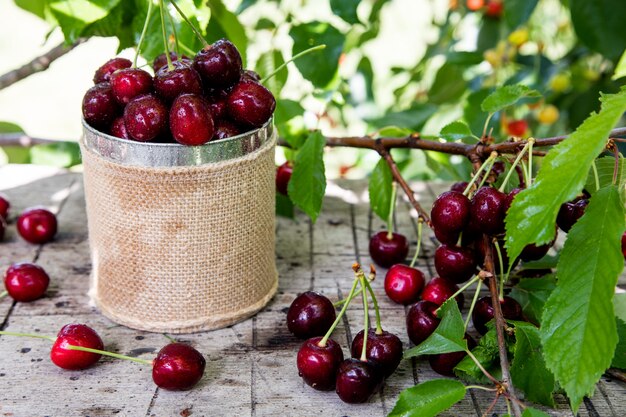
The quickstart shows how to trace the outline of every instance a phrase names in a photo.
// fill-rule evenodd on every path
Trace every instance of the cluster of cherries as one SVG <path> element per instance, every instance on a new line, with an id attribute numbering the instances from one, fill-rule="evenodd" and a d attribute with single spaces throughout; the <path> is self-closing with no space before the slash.
<path id="1" fill-rule="evenodd" d="M 242 69 L 242 61 L 239 51 L 229 40 L 221 39 L 199 51 L 192 60 L 185 56 L 178 57 L 175 53 L 163 54 L 156 58 L 152 65 L 154 76 L 140 68 L 134 67 L 130 60 L 123 58 L 113 58 L 100 67 L 94 75 L 94 86 L 87 91 L 83 99 L 82 108 L 84 120 L 93 128 L 120 138 L 144 142 L 179 143 L 191 146 L 202 145 L 213 139 L 224 139 L 263 126 L 270 118 L 275 108 L 276 102 L 273 94 L 260 83 L 260 77 L 255 72 Z"/>

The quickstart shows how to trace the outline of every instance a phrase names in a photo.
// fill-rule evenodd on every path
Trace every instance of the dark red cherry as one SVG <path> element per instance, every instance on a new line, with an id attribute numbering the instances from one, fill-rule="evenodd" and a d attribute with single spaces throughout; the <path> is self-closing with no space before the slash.
<path id="1" fill-rule="evenodd" d="M 21 302 L 27 302 L 35 300 L 43 296 L 48 287 L 50 279 L 44 269 L 37 265 L 30 263 L 14 263 L 9 267 L 5 273 L 4 280 L 5 287 L 9 295 L 15 300 Z"/>
<path id="2" fill-rule="evenodd" d="M 520 188 L 514 188 L 507 194 L 506 195 L 504 203 L 504 212 L 507 213 L 516 195 L 520 193 L 523 190 Z"/>
<path id="3" fill-rule="evenodd" d="M 138 68 L 127 68 L 114 72 L 111 76 L 110 82 L 113 94 L 118 103 L 125 105 L 138 96 L 149 93 L 153 90 L 153 80 L 151 75 L 147 72 Z"/>
<path id="4" fill-rule="evenodd" d="M 211 112 L 215 119 L 223 119 L 227 118 L 226 100 L 227 96 L 223 96 L 215 94 L 213 94 L 207 97 Z"/>
<path id="5" fill-rule="evenodd" d="M 103 342 L 97 333 L 91 328 L 83 324 L 69 324 L 62 327 L 57 336 L 56 340 L 51 348 L 50 357 L 53 363 L 61 368 L 71 370 L 78 370 L 87 368 L 93 365 L 100 359 L 101 355 L 96 353 L 68 349 L 67 345 L 78 346 L 101 350 L 104 348 Z"/>
<path id="6" fill-rule="evenodd" d="M 542 246 L 537 246 L 534 244 L 527 245 L 519 256 L 521 260 L 526 262 L 536 260 L 543 258 L 554 244 L 556 239 L 556 235 L 553 240 L 547 244 L 541 245 Z"/>
<path id="7" fill-rule="evenodd" d="M 203 145 L 213 138 L 214 132 L 214 125 L 212 116 L 207 102 L 202 96 L 193 94 L 183 94 L 175 99 L 170 110 L 169 121 L 171 133 L 175 140 L 184 145 L 193 146 Z"/>
<path id="8" fill-rule="evenodd" d="M 504 5 L 504 0 L 488 0 L 486 4 L 485 12 L 485 16 L 494 19 L 500 19 L 503 13 Z M 527 128 L 526 120 L 518 120 L 509 123 L 509 128 L 512 132 L 511 134 L 515 134 L 514 132 L 521 131 L 522 133 L 518 136 L 521 136 L 526 129 L 522 129 L 522 127 L 514 127 L 510 126 L 514 123 L 520 124 L 523 122 Z"/>
<path id="9" fill-rule="evenodd" d="M 463 193 L 468 185 L 468 182 L 456 182 L 450 187 L 450 191 L 458 192 L 459 193 Z"/>
<path id="10" fill-rule="evenodd" d="M 622 253 L 625 259 L 626 259 L 626 232 L 624 232 L 621 238 L 621 245 Z"/>
<path id="11" fill-rule="evenodd" d="M 126 107 L 124 111 L 124 122 L 129 136 L 133 139 L 142 142 L 150 141 L 156 138 L 166 130 L 168 122 L 168 109 L 160 100 L 153 95 L 144 95 L 131 100 Z"/>
<path id="12" fill-rule="evenodd" d="M 202 95 L 203 91 L 200 76 L 192 66 L 190 62 L 184 61 L 174 61 L 171 71 L 167 65 L 160 68 L 156 73 L 154 80 L 154 88 L 157 94 L 167 102 L 171 102 L 177 97 L 182 94 L 193 94 Z"/>
<path id="13" fill-rule="evenodd" d="M 124 118 L 120 116 L 120 117 L 116 118 L 111 125 L 110 130 L 110 135 L 120 138 L 124 139 L 128 139 L 130 138 L 126 129 L 125 123 L 124 122 Z"/>
<path id="14" fill-rule="evenodd" d="M 377 368 L 371 363 L 352 358 L 342 361 L 337 371 L 336 384 L 336 391 L 340 399 L 347 403 L 365 403 L 378 388 L 382 381 L 382 376 Z"/>
<path id="15" fill-rule="evenodd" d="M 326 391 L 331 390 L 335 387 L 337 371 L 344 358 L 342 350 L 338 343 L 331 339 L 328 339 L 325 346 L 320 346 L 319 343 L 323 337 L 315 337 L 305 341 L 299 350 L 297 356 L 297 366 L 299 374 L 308 385 L 317 390 Z"/>
<path id="16" fill-rule="evenodd" d="M 456 245 L 460 236 L 460 232 L 447 232 L 442 229 L 438 228 L 434 228 L 433 230 L 436 238 L 439 242 L 443 244 Z"/>
<path id="17" fill-rule="evenodd" d="M 504 231 L 505 203 L 506 198 L 505 194 L 492 187 L 483 187 L 476 192 L 472 199 L 471 206 L 471 214 L 472 220 L 479 229 L 484 233 L 494 235 Z"/>
<path id="18" fill-rule="evenodd" d="M 389 267 L 400 262 L 404 261 L 408 253 L 409 246 L 406 238 L 404 235 L 393 232 L 390 237 L 388 231 L 381 231 L 372 236 L 369 243 L 369 252 L 371 257 L 375 263 L 382 267 Z"/>
<path id="19" fill-rule="evenodd" d="M 275 110 L 276 102 L 274 97 L 270 91 L 260 84 L 249 80 L 242 80 L 233 87 L 226 101 L 227 112 L 231 119 L 243 125 L 259 128 L 264 125 L 270 118 Z"/>
<path id="20" fill-rule="evenodd" d="M 494 318 L 494 310 L 492 304 L 491 296 L 485 296 L 478 300 L 472 313 L 472 321 L 477 332 L 484 335 L 488 329 L 486 325 L 490 320 Z M 503 317 L 510 320 L 522 320 L 523 318 L 522 306 L 514 299 L 505 295 L 503 299 L 504 300 L 500 301 Z"/>
<path id="21" fill-rule="evenodd" d="M 565 232 L 569 232 L 571 228 L 578 220 L 583 215 L 587 205 L 588 205 L 588 199 L 578 199 L 572 202 L 563 203 L 557 216 L 556 222 L 559 227 Z"/>
<path id="22" fill-rule="evenodd" d="M 505 170 L 505 166 L 504 162 L 500 161 L 496 161 L 493 165 L 491 169 L 491 172 L 497 177 L 503 173 L 504 173 Z"/>
<path id="23" fill-rule="evenodd" d="M 99 68 L 96 71 L 93 78 L 94 84 L 98 84 L 104 82 L 108 82 L 111 76 L 115 71 L 131 67 L 133 63 L 129 60 L 124 58 L 118 58 L 111 59 L 104 64 Z"/>
<path id="24" fill-rule="evenodd" d="M 408 305 L 413 303 L 419 300 L 419 295 L 423 288 L 425 283 L 424 274 L 419 270 L 403 264 L 394 264 L 387 272 L 384 282 L 384 288 L 387 295 L 391 300 L 399 304 Z"/>
<path id="25" fill-rule="evenodd" d="M 189 390 L 201 380 L 205 369 L 206 361 L 202 354 L 190 345 L 179 343 L 170 343 L 162 348 L 158 353 L 153 363 L 152 377 L 155 384 L 161 388 L 168 390 L 176 391 Z"/>
<path id="26" fill-rule="evenodd" d="M 443 244 L 438 247 L 435 252 L 434 262 L 436 270 L 440 277 L 457 284 L 464 282 L 471 278 L 476 272 L 477 264 L 475 258 L 474 253 L 471 249 L 452 245 Z"/>
<path id="27" fill-rule="evenodd" d="M 308 291 L 299 295 L 291 304 L 287 314 L 287 324 L 289 331 L 297 337 L 302 338 L 309 338 L 315 336 L 322 336 L 329 330 L 336 318 L 335 309 L 331 301 L 323 295 L 313 291 Z"/>
<path id="28" fill-rule="evenodd" d="M 381 334 L 377 334 L 375 329 L 369 329 L 366 350 L 366 357 L 368 361 L 378 366 L 384 377 L 390 376 L 398 366 L 402 358 L 402 341 L 395 335 L 387 331 L 383 330 Z M 362 330 L 354 337 L 351 348 L 351 353 L 353 358 L 360 358 L 362 352 L 364 336 L 364 331 Z"/>
<path id="29" fill-rule="evenodd" d="M 35 207 L 27 209 L 21 213 L 17 220 L 17 229 L 21 237 L 27 241 L 34 244 L 41 244 L 46 243 L 52 240 L 56 234 L 57 230 L 57 220 L 55 215 L 47 209 L 40 207 Z"/>
<path id="30" fill-rule="evenodd" d="M 162 53 L 153 60 L 152 67 L 155 74 L 165 65 L 167 65 L 167 61 L 166 54 Z M 176 53 L 170 50 L 169 54 L 172 62 L 177 62 L 179 59 Z M 183 55 L 181 61 L 186 61 L 190 63 L 191 62 L 187 56 Z"/>
<path id="31" fill-rule="evenodd" d="M 284 195 L 288 195 L 288 184 L 290 180 L 291 176 L 293 172 L 293 166 L 290 161 L 286 161 L 286 162 L 279 166 L 276 171 L 276 190 L 280 193 Z"/>
<path id="32" fill-rule="evenodd" d="M 470 200 L 460 192 L 452 191 L 447 191 L 438 196 L 433 205 L 431 212 L 431 218 L 434 228 L 442 234 L 448 235 L 460 232 L 466 226 L 469 221 L 470 215 Z"/>
<path id="33" fill-rule="evenodd" d="M 238 126 L 232 122 L 227 120 L 222 119 L 215 121 L 215 131 L 213 139 L 223 139 L 231 137 L 236 136 L 242 133 Z M 211 108 L 210 103 L 209 106 Z"/>
<path id="34" fill-rule="evenodd" d="M 439 306 L 431 301 L 422 300 L 411 306 L 407 314 L 406 319 L 407 332 L 410 340 L 416 345 L 418 345 L 428 338 L 436 329 L 439 324 L 440 320 L 435 313 Z"/>
<path id="35" fill-rule="evenodd" d="M 0 194 L 0 217 L 6 220 L 8 217 L 10 205 L 10 203 L 6 195 L 2 194 Z"/>
<path id="36" fill-rule="evenodd" d="M 241 78 L 243 78 L 251 80 L 256 82 L 260 82 L 261 81 L 261 77 L 260 76 L 257 72 L 250 70 L 243 70 L 241 74 Z"/>
<path id="37" fill-rule="evenodd" d="M 207 87 L 224 89 L 233 85 L 240 79 L 242 68 L 242 61 L 238 50 L 229 40 L 221 39 L 198 52 L 194 59 L 193 65 L 202 78 L 203 82 Z"/>
<path id="38" fill-rule="evenodd" d="M 458 286 L 451 282 L 440 277 L 435 277 L 426 284 L 422 293 L 422 300 L 430 301 L 440 306 L 459 290 Z M 459 308 L 462 308 L 464 303 L 464 296 L 462 292 L 456 298 Z"/>
<path id="39" fill-rule="evenodd" d="M 102 129 L 106 130 L 119 112 L 119 107 L 113 95 L 111 87 L 109 83 L 100 83 L 88 89 L 83 98 L 82 107 L 82 113 L 85 120 L 89 125 L 97 129 Z"/>
<path id="40" fill-rule="evenodd" d="M 429 364 L 433 370 L 441 375 L 451 377 L 455 376 L 453 370 L 459 364 L 463 358 L 467 355 L 465 351 L 458 352 L 454 352 L 441 354 L 429 355 Z M 471 336 L 466 333 L 465 338 L 468 344 L 468 348 L 471 350 L 476 346 L 476 342 Z"/>

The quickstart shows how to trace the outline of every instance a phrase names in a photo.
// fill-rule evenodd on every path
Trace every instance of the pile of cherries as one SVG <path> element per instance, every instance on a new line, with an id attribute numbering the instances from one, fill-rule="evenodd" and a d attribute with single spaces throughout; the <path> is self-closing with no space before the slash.
<path id="1" fill-rule="evenodd" d="M 263 126 L 272 116 L 276 103 L 273 94 L 261 84 L 259 76 L 254 71 L 243 70 L 240 53 L 230 41 L 221 39 L 199 51 L 192 60 L 185 56 L 178 57 L 175 53 L 163 54 L 156 58 L 152 65 L 154 76 L 141 68 L 133 67 L 130 60 L 123 58 L 113 58 L 101 66 L 94 75 L 94 86 L 85 93 L 82 105 L 83 117 L 88 124 L 99 131 L 121 138 L 144 142 L 177 143 L 192 146 L 202 145 L 211 140 L 227 138 Z"/>

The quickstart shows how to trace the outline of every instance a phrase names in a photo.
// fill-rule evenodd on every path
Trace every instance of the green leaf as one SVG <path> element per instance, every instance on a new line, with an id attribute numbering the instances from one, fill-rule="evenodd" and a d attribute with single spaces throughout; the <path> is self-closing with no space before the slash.
<path id="1" fill-rule="evenodd" d="M 544 412 L 527 406 L 522 414 L 522 417 L 551 417 L 546 413 Z"/>
<path id="2" fill-rule="evenodd" d="M 42 19 L 46 20 L 49 15 L 49 0 L 14 0 L 15 4 L 19 7 L 37 16 Z"/>
<path id="3" fill-rule="evenodd" d="M 493 326 L 489 325 L 491 328 L 484 336 L 479 339 L 478 344 L 472 351 L 472 353 L 484 368 L 497 379 L 501 373 L 499 365 L 499 351 L 496 332 Z M 484 374 L 471 357 L 465 356 L 454 369 L 455 374 L 460 378 L 468 382 L 475 383 L 492 383 Z"/>
<path id="4" fill-rule="evenodd" d="M 464 139 L 472 137 L 476 137 L 472 133 L 468 125 L 461 121 L 455 121 L 443 127 L 439 135 L 441 137 L 450 142 Z"/>
<path id="5" fill-rule="evenodd" d="M 118 51 L 135 46 L 134 34 L 132 25 L 133 19 L 138 13 L 136 6 L 135 1 L 122 1 L 115 7 L 103 18 L 87 25 L 81 32 L 81 37 L 101 36 L 106 37 L 116 36 L 120 42 L 118 47 Z"/>
<path id="6" fill-rule="evenodd" d="M 620 246 L 620 239 L 624 229 L 624 208 L 615 185 L 599 191 L 592 196 L 583 217 L 574 224 L 563 247 L 557 269 L 557 286 L 544 306 L 541 335 L 546 363 L 568 395 L 572 409 L 576 412 L 584 396 L 592 394 L 596 382 L 609 366 L 615 350 L 617 339 L 613 302 L 613 296 L 618 277 L 625 265 Z"/>
<path id="7" fill-rule="evenodd" d="M 507 213 L 506 224 L 507 251 L 510 258 L 517 258 L 525 246 L 531 243 L 542 244 L 550 242 L 554 237 L 556 216 L 562 203 L 571 200 L 581 192 L 593 160 L 604 148 L 611 129 L 618 121 L 626 109 L 626 86 L 616 95 L 603 95 L 601 99 L 602 105 L 600 112 L 587 118 L 577 130 L 566 139 L 549 151 L 543 161 L 535 181 L 531 187 L 517 195 Z"/>
<path id="8" fill-rule="evenodd" d="M 382 128 L 377 131 L 377 137 L 391 137 L 395 138 L 406 137 L 410 135 L 413 131 L 412 130 L 396 126 L 387 126 Z"/>
<path id="9" fill-rule="evenodd" d="M 556 385 L 553 374 L 546 368 L 545 362 L 542 356 L 541 345 L 540 332 L 538 328 L 528 323 L 520 322 L 514 322 L 516 339 L 514 355 L 510 370 L 513 384 L 525 393 L 525 396 L 528 400 L 549 406 L 554 406 L 554 401 L 552 393 L 556 390 Z"/>
<path id="10" fill-rule="evenodd" d="M 246 67 L 248 39 L 244 27 L 239 21 L 238 16 L 227 9 L 221 0 L 208 0 L 208 5 L 211 11 L 211 17 L 206 31 L 208 40 L 212 42 L 224 37 L 231 41 L 237 48 L 241 55 L 244 69 Z"/>
<path id="11" fill-rule="evenodd" d="M 392 193 L 392 185 L 393 177 L 390 168 L 384 159 L 381 157 L 372 172 L 369 182 L 369 195 L 370 205 L 372 209 L 383 221 L 387 221 L 389 215 Z"/>
<path id="12" fill-rule="evenodd" d="M 437 110 L 437 106 L 430 104 L 417 104 L 408 109 L 400 111 L 390 112 L 379 118 L 371 119 L 367 120 L 373 128 L 380 128 L 392 125 L 402 127 L 416 131 L 420 130 L 426 122 Z"/>
<path id="13" fill-rule="evenodd" d="M 615 312 L 615 316 L 626 323 L 626 293 L 621 292 L 615 294 L 613 300 Z"/>
<path id="14" fill-rule="evenodd" d="M 481 134 L 488 115 L 487 113 L 483 112 L 480 105 L 487 96 L 491 93 L 491 89 L 482 89 L 472 93 L 467 97 L 466 102 L 463 108 L 463 118 L 470 128 L 471 131 Z"/>
<path id="15" fill-rule="evenodd" d="M 74 43 L 80 37 L 83 29 L 89 24 L 104 18 L 110 13 L 113 8 L 119 4 L 121 0 L 51 0 L 49 6 L 52 14 L 57 21 L 65 37 L 66 41 Z"/>
<path id="16" fill-rule="evenodd" d="M 441 321 L 435 331 L 424 341 L 420 344 L 404 352 L 404 358 L 408 358 L 423 355 L 464 351 L 468 349 L 467 342 L 464 338 L 465 331 L 463 319 L 455 299 L 449 299 L 438 309 L 437 316 L 441 317 Z"/>
<path id="17" fill-rule="evenodd" d="M 314 21 L 307 23 L 298 25 L 292 27 L 289 33 L 294 42 L 292 50 L 292 56 L 317 45 L 325 44 L 326 48 L 314 54 L 308 54 L 303 56 L 295 61 L 296 66 L 304 78 L 310 81 L 315 87 L 322 88 L 326 87 L 334 78 L 337 71 L 339 58 L 343 50 L 345 36 L 331 25 L 324 22 Z"/>
<path id="18" fill-rule="evenodd" d="M 459 65 L 445 64 L 438 71 L 433 83 L 428 92 L 429 103 L 440 104 L 457 101 L 465 92 L 467 88 L 467 83 L 463 77 L 463 70 Z"/>
<path id="19" fill-rule="evenodd" d="M 626 37 L 622 36 L 615 36 L 615 34 L 623 32 L 623 22 L 626 21 L 626 2 L 613 0 L 597 0 L 593 1 L 583 0 L 570 0 L 570 10 L 573 25 L 579 40 L 586 46 L 592 50 L 600 53 L 614 61 L 620 58 L 626 47 Z"/>
<path id="20" fill-rule="evenodd" d="M 277 192 L 276 195 L 276 214 L 279 216 L 289 218 L 294 218 L 294 206 L 289 197 Z"/>
<path id="21" fill-rule="evenodd" d="M 432 417 L 436 416 L 464 398 L 466 391 L 465 386 L 459 381 L 448 379 L 436 379 L 421 383 L 413 387 L 403 390 L 400 394 L 395 406 L 388 417 Z"/>
<path id="22" fill-rule="evenodd" d="M 556 280 L 553 274 L 549 274 L 540 278 L 533 278 L 521 279 L 519 283 L 514 286 L 509 296 L 519 302 L 523 309 L 524 315 L 535 324 L 539 324 L 545 303 L 553 291 L 556 287 Z"/>
<path id="23" fill-rule="evenodd" d="M 626 322 L 616 318 L 616 323 L 618 338 L 619 340 L 611 363 L 611 367 L 617 368 L 622 370 L 626 369 Z"/>
<path id="24" fill-rule="evenodd" d="M 79 145 L 75 142 L 59 142 L 57 143 L 46 144 L 33 146 L 30 150 L 31 163 L 41 165 L 47 165 L 59 167 L 70 167 L 78 164 L 81 162 Z"/>
<path id="25" fill-rule="evenodd" d="M 497 89 L 486 98 L 483 101 L 481 105 L 482 110 L 489 113 L 494 113 L 516 103 L 523 98 L 537 98 L 542 96 L 538 91 L 529 88 L 525 85 L 517 84 L 515 85 L 507 85 Z"/>
<path id="26" fill-rule="evenodd" d="M 24 130 L 18 125 L 11 122 L 0 121 L 0 133 L 24 133 Z"/>
<path id="27" fill-rule="evenodd" d="M 285 62 L 282 53 L 278 50 L 271 50 L 261 55 L 258 60 L 256 66 L 256 70 L 263 80 L 268 75 L 272 73 Z M 265 86 L 276 96 L 278 96 L 286 83 L 288 76 L 288 72 L 287 67 L 284 67 L 270 78 L 265 81 Z"/>
<path id="28" fill-rule="evenodd" d="M 304 109 L 298 101 L 291 100 L 287 99 L 281 99 L 277 100 L 276 109 L 274 115 L 274 122 L 277 124 L 281 124 L 286 122 L 298 116 L 302 116 L 304 112 Z"/>
<path id="29" fill-rule="evenodd" d="M 360 22 L 357 15 L 357 8 L 361 1 L 362 0 L 330 0 L 331 11 L 332 10 L 334 14 L 338 16 L 348 23 L 353 24 L 361 23 Z"/>
<path id="30" fill-rule="evenodd" d="M 618 62 L 615 68 L 614 73 L 612 77 L 613 80 L 616 80 L 626 76 L 626 50 L 625 50 Z"/>
<path id="31" fill-rule="evenodd" d="M 599 188 L 603 188 L 611 184 L 613 179 L 613 174 L 615 166 L 615 158 L 612 156 L 597 158 L 595 161 L 599 182 Z M 626 159 L 619 157 L 618 167 L 617 182 L 621 190 L 626 182 L 625 170 L 626 164 Z M 596 187 L 595 176 L 592 168 L 590 170 L 584 187 L 586 191 L 592 194 L 597 191 Z"/>
<path id="32" fill-rule="evenodd" d="M 512 30 L 526 23 L 529 19 L 538 4 L 538 0 L 507 0 L 504 6 L 504 19 L 509 29 Z"/>
<path id="33" fill-rule="evenodd" d="M 320 131 L 314 131 L 307 139 L 297 154 L 294 163 L 293 173 L 288 185 L 288 194 L 294 204 L 300 208 L 315 222 L 320 212 L 326 187 L 325 168 L 323 158 L 323 152 L 325 144 L 325 139 Z"/>

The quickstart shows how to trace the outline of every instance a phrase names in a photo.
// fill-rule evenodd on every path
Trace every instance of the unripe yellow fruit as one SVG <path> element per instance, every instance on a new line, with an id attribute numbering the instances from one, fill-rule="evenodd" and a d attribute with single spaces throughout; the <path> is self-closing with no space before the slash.
<path id="1" fill-rule="evenodd" d="M 529 33 L 527 29 L 525 28 L 520 28 L 510 33 L 508 37 L 508 42 L 517 47 L 519 47 L 528 41 L 529 37 Z"/>
<path id="2" fill-rule="evenodd" d="M 569 75 L 564 73 L 559 73 L 552 77 L 549 83 L 550 87 L 554 92 L 559 93 L 563 92 L 569 89 L 571 84 Z"/>
<path id="3" fill-rule="evenodd" d="M 560 115 L 559 111 L 556 106 L 552 105 L 547 105 L 541 109 L 537 115 L 537 120 L 542 124 L 549 125 L 554 123 L 558 120 Z"/>

